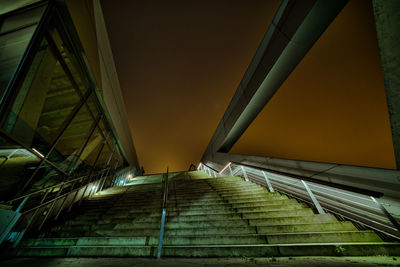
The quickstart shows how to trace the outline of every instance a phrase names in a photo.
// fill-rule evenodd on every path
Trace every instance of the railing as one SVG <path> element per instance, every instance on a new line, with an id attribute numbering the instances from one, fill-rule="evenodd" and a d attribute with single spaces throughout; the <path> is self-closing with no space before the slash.
<path id="1" fill-rule="evenodd" d="M 8 229 L 1 234 L 0 243 L 7 239 L 16 247 L 24 235 L 29 230 L 34 230 L 39 231 L 47 220 L 51 218 L 57 219 L 63 210 L 70 210 L 77 201 L 80 205 L 84 198 L 87 198 L 99 191 L 105 186 L 110 186 L 114 177 L 114 172 L 109 169 L 105 169 L 96 173 L 87 176 L 83 176 L 38 190 L 13 199 L 7 202 L 10 206 L 18 204 L 15 210 L 16 218 L 13 222 L 9 224 Z"/>
<path id="2" fill-rule="evenodd" d="M 329 183 L 310 179 L 303 179 L 269 170 L 253 166 L 245 165 L 233 162 L 229 162 L 220 172 L 201 162 L 197 169 L 205 172 L 214 177 L 225 176 L 242 176 L 244 179 L 268 188 L 270 192 L 276 191 L 310 204 L 314 206 L 319 213 L 324 213 L 327 211 L 339 215 L 355 222 L 360 223 L 397 239 L 400 239 L 400 227 L 397 219 L 392 216 L 379 201 L 376 192 L 365 191 L 349 188 L 339 188 L 339 185 L 329 185 Z"/>
<path id="3" fill-rule="evenodd" d="M 166 216 L 166 212 L 168 196 L 168 167 L 165 175 L 164 188 L 163 202 L 162 213 L 160 231 L 159 240 L 157 254 L 157 259 L 161 259 L 162 244 L 164 233 L 165 220 Z"/>

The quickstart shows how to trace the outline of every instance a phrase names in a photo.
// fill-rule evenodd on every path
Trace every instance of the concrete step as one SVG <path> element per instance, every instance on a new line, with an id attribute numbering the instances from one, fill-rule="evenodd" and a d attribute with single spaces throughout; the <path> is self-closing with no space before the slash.
<path id="1" fill-rule="evenodd" d="M 317 214 L 302 216 L 286 216 L 286 214 L 280 217 L 265 218 L 259 219 L 248 219 L 249 226 L 250 225 L 255 226 L 259 226 L 282 225 L 287 225 L 291 224 L 295 225 L 300 224 L 316 224 L 328 222 L 337 222 L 336 218 L 331 214 Z"/>
<path id="2" fill-rule="evenodd" d="M 398 243 L 342 243 L 328 244 L 324 243 L 312 244 L 293 244 L 271 245 L 230 245 L 204 246 L 200 245 L 194 246 L 164 246 L 162 250 L 162 255 L 166 257 L 240 257 L 245 256 L 250 257 L 265 256 L 269 257 L 274 256 L 278 257 L 282 256 L 361 256 L 384 255 L 396 256 L 400 254 L 400 247 Z M 155 257 L 158 249 L 154 246 L 73 246 L 71 247 L 23 247 L 15 249 L 11 249 L 8 253 L 9 256 L 22 256 L 26 257 L 33 256 L 56 257 L 90 257 L 94 256 L 113 257 Z"/>
<path id="3" fill-rule="evenodd" d="M 229 204 L 223 203 L 225 204 L 210 205 L 204 206 L 206 205 L 198 206 L 182 206 L 178 205 L 176 206 L 170 205 L 167 207 L 167 211 L 179 211 L 183 210 L 183 211 L 187 210 L 194 211 L 202 211 L 221 210 L 231 210 L 232 208 L 233 207 Z"/>
<path id="4" fill-rule="evenodd" d="M 234 219 L 241 219 L 241 215 L 233 213 L 231 214 L 216 214 L 196 215 L 181 215 L 177 217 L 170 216 L 166 218 L 168 222 L 179 222 L 196 221 L 215 220 L 226 220 L 226 221 Z"/>
<path id="5" fill-rule="evenodd" d="M 288 205 L 298 203 L 295 199 L 283 199 L 279 200 L 264 200 L 248 202 L 238 203 L 234 203 L 230 204 L 233 208 L 237 208 L 238 209 L 242 208 L 257 207 L 263 207 L 273 205 Z"/>
<path id="6" fill-rule="evenodd" d="M 221 198 L 222 199 L 217 200 L 213 200 L 207 201 L 208 200 L 200 201 L 194 200 L 188 201 L 190 200 L 182 201 L 175 201 L 174 199 L 170 200 L 168 200 L 168 205 L 171 206 L 171 205 L 174 206 L 175 204 L 186 205 L 198 205 L 196 206 L 203 205 L 207 205 L 220 204 L 224 204 L 228 202 L 226 201 Z"/>
<path id="7" fill-rule="evenodd" d="M 252 212 L 242 213 L 242 218 L 247 219 L 260 219 L 276 217 L 291 216 L 310 216 L 314 215 L 313 211 L 309 208 L 301 208 L 303 209 L 283 210 L 264 212 Z"/>
<path id="8" fill-rule="evenodd" d="M 166 223 L 166 229 L 192 228 L 200 228 L 227 227 L 247 227 L 249 224 L 247 220 L 243 220 L 239 218 L 232 218 L 229 220 L 210 220 L 204 219 L 206 220 L 192 221 L 180 221 L 168 220 Z"/>
<path id="9" fill-rule="evenodd" d="M 267 189 L 263 187 L 258 185 L 253 185 L 239 186 L 235 187 L 234 185 L 231 187 L 227 188 L 215 186 L 212 187 L 218 192 L 221 193 L 234 193 L 243 192 L 260 191 L 268 191 Z"/>
<path id="10" fill-rule="evenodd" d="M 219 195 L 225 199 L 227 199 L 241 197 L 243 198 L 248 197 L 255 197 L 272 198 L 281 196 L 280 194 L 276 194 L 270 193 L 266 191 L 257 191 L 259 192 L 255 192 L 243 193 L 242 192 L 227 194 L 221 194 Z"/>
<path id="11" fill-rule="evenodd" d="M 112 237 L 121 237 L 144 236 L 142 235 L 150 236 L 154 236 L 158 237 L 161 229 L 141 229 L 139 232 L 137 228 L 131 229 L 114 229 L 110 230 L 108 229 L 100 230 L 102 229 L 85 231 L 79 230 L 73 231 L 71 230 L 63 232 L 57 232 L 53 234 L 50 234 L 44 237 Z M 169 229 L 165 231 L 164 236 L 187 236 L 212 235 L 223 235 L 235 233 L 236 234 L 256 234 L 256 227 L 217 227 L 213 228 L 191 228 Z"/>
<path id="12" fill-rule="evenodd" d="M 258 202 L 262 202 L 268 200 L 272 200 L 270 201 L 277 200 L 284 200 L 289 198 L 285 196 L 273 196 L 275 197 L 266 198 L 258 197 L 251 198 L 253 197 L 239 197 L 225 200 L 229 203 L 232 204 L 249 203 Z"/>
<path id="13" fill-rule="evenodd" d="M 190 180 L 187 174 L 175 180 L 171 177 L 163 250 L 164 256 L 204 257 L 215 256 L 256 256 L 287 255 L 323 255 L 351 253 L 371 253 L 372 247 L 380 252 L 393 253 L 400 249 L 389 243 L 382 243 L 380 238 L 372 231 L 358 231 L 351 222 L 338 222 L 332 214 L 314 214 L 312 210 L 305 205 L 278 193 L 269 193 L 267 189 L 238 177 L 214 178 L 199 180 Z M 157 249 L 160 227 L 163 183 L 118 188 L 113 188 L 95 195 L 91 200 L 87 200 L 81 205 L 76 217 L 50 229 L 38 239 L 22 240 L 19 248 L 11 251 L 11 255 L 33 256 L 154 256 Z"/>
<path id="14" fill-rule="evenodd" d="M 294 203 L 296 204 L 278 205 L 272 205 L 255 207 L 237 208 L 234 210 L 239 213 L 242 213 L 263 212 L 277 211 L 284 210 L 288 210 L 301 209 L 308 208 L 306 204 L 300 203 Z"/>
<path id="15" fill-rule="evenodd" d="M 295 233 L 259 234 L 243 234 L 190 236 L 172 236 L 168 235 L 163 238 L 163 245 L 226 245 L 230 244 L 241 245 L 246 244 L 250 245 L 259 244 L 281 244 L 312 243 L 363 242 L 383 242 L 373 231 L 338 231 L 336 232 L 321 232 Z M 158 245 L 158 236 L 154 235 L 152 236 L 114 237 L 90 237 L 68 238 L 54 238 L 32 239 L 22 240 L 20 247 L 38 246 L 43 247 L 49 246 L 51 247 L 60 246 L 133 246 Z"/>
<path id="16" fill-rule="evenodd" d="M 335 223 L 321 223 L 317 225 L 311 224 L 285 225 L 263 226 L 254 227 L 254 226 L 229 227 L 229 226 L 224 227 L 202 228 L 193 228 L 165 229 L 165 236 L 187 236 L 210 235 L 244 234 L 270 234 L 274 233 L 309 232 L 349 231 L 356 231 L 357 229 L 349 222 L 339 222 Z M 63 234 L 65 235 L 59 237 L 99 236 L 113 236 L 117 237 L 146 235 L 147 236 L 153 235 L 158 236 L 160 229 L 156 228 L 142 229 L 138 232 L 138 228 L 132 228 L 128 229 L 100 229 L 85 231 L 75 231 L 70 230 L 64 233 L 74 234 L 70 235 Z"/>
<path id="17" fill-rule="evenodd" d="M 194 201 L 205 202 L 210 202 L 218 200 L 222 200 L 222 198 L 220 196 L 216 195 L 214 196 L 208 196 L 200 197 L 202 196 L 196 197 L 192 197 L 192 196 L 176 198 L 174 197 L 168 199 L 168 202 L 185 202 L 189 201 L 190 202 Z"/>
<path id="18" fill-rule="evenodd" d="M 323 222 L 318 224 L 311 223 L 307 224 L 300 224 L 280 225 L 256 226 L 256 232 L 260 234 L 285 233 L 309 232 L 318 232 L 341 231 L 357 231 L 356 227 L 350 222 Z"/>

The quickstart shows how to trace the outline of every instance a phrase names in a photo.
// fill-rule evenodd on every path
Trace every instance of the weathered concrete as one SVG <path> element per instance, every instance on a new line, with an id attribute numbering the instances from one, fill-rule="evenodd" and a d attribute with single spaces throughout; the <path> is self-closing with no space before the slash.
<path id="1" fill-rule="evenodd" d="M 385 88 L 389 115 L 391 124 L 393 146 L 395 154 L 397 169 L 400 169 L 400 29 L 400 1 L 396 0 L 374 0 L 373 2 L 375 21 L 377 33 L 379 49 Z"/>
<path id="2" fill-rule="evenodd" d="M 306 257 L 258 258 L 240 257 L 238 258 L 165 258 L 160 260 L 144 258 L 30 258 L 8 259 L 3 259 L 0 263 L 2 266 L 39 267 L 47 267 L 70 266 L 84 267 L 95 266 L 101 267 L 118 266 L 169 266 L 173 267 L 178 266 L 228 266 L 232 267 L 237 266 L 298 266 L 302 267 L 317 266 L 335 267 L 350 266 L 358 267 L 359 266 L 399 266 L 400 257 Z"/>
<path id="3" fill-rule="evenodd" d="M 171 180 L 168 205 L 172 210 L 167 213 L 162 255 L 166 257 L 206 257 L 271 256 L 308 255 L 312 256 L 327 255 L 397 255 L 400 251 L 399 244 L 383 242 L 373 231 L 358 231 L 350 222 L 338 222 L 331 214 L 314 214 L 312 210 L 305 205 L 278 193 L 270 193 L 258 185 L 244 181 L 239 177 L 211 178 L 204 173 L 204 178 L 188 180 L 186 174 Z M 157 250 L 160 219 L 162 183 L 127 186 L 117 189 L 113 188 L 94 196 L 83 205 L 82 213 L 52 226 L 38 238 L 24 239 L 17 248 L 9 251 L 13 256 L 70 257 L 80 256 L 85 257 L 101 256 L 118 257 L 154 257 Z"/>

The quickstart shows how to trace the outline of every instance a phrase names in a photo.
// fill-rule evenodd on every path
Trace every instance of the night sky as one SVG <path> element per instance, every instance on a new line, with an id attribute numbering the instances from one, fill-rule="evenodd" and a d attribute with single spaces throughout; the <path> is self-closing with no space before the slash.
<path id="1" fill-rule="evenodd" d="M 146 173 L 164 172 L 168 165 L 170 171 L 187 170 L 191 163 L 197 164 L 206 148 L 221 118 L 279 5 L 280 1 L 171 1 L 107 1 L 102 1 L 104 14 L 119 76 L 132 133 L 140 164 L 144 166 Z"/>
<path id="2" fill-rule="evenodd" d="M 146 173 L 164 172 L 168 165 L 171 171 L 186 170 L 191 163 L 198 163 L 281 1 L 154 1 L 102 0 L 103 9 L 133 137 L 140 164 L 144 166 Z M 390 168 L 394 164 L 384 91 L 371 8 L 369 1 L 352 0 L 313 48 L 231 151 L 237 153 L 321 161 Z"/>

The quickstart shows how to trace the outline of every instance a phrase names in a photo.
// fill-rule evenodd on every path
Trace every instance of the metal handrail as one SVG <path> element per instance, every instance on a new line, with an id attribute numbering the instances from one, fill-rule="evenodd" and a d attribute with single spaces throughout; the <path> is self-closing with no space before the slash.
<path id="1" fill-rule="evenodd" d="M 204 163 L 201 164 L 212 170 L 218 173 L 219 173 L 219 171 L 215 169 Z"/>
<path id="2" fill-rule="evenodd" d="M 72 190 L 67 192 L 62 195 L 56 197 L 43 203 L 28 210 L 22 212 L 22 214 L 27 214 L 37 209 L 52 203 L 53 202 L 66 196 L 73 192 L 78 191 L 84 187 L 88 185 L 86 184 L 78 188 L 72 189 Z"/>
<path id="3" fill-rule="evenodd" d="M 167 204 L 168 196 L 168 168 L 167 166 L 166 176 L 164 184 L 164 191 L 163 200 L 162 213 L 160 231 L 159 240 L 157 254 L 157 259 L 161 259 L 162 243 L 164 234 L 164 230 L 166 213 Z"/>
<path id="4" fill-rule="evenodd" d="M 163 204 L 163 208 L 167 208 L 168 192 L 168 174 L 169 176 L 168 167 L 167 169 L 165 182 L 164 189 Z"/>
<path id="5" fill-rule="evenodd" d="M 31 196 L 39 193 L 56 187 L 60 187 L 66 184 L 74 182 L 78 180 L 81 180 L 85 178 L 89 178 L 89 176 L 87 175 L 85 176 L 81 176 L 68 181 L 62 182 L 58 184 L 54 185 L 44 188 L 38 190 L 21 196 L 15 198 L 6 202 L 11 204 L 17 200 L 22 199 L 26 197 L 30 197 Z"/>
<path id="6" fill-rule="evenodd" d="M 27 230 L 29 229 L 36 218 L 36 216 L 41 209 L 48 206 L 48 207 L 44 214 L 42 214 L 46 216 L 41 220 L 38 230 L 40 230 L 49 216 L 53 211 L 56 202 L 64 198 L 61 205 L 58 210 L 54 215 L 56 219 L 64 208 L 64 205 L 68 197 L 74 195 L 71 201 L 70 201 L 68 209 L 70 210 L 73 204 L 79 201 L 76 198 L 79 191 L 83 188 L 87 189 L 92 183 L 94 187 L 88 192 L 87 197 L 99 190 L 99 187 L 94 185 L 104 183 L 107 179 L 114 177 L 115 173 L 109 175 L 99 176 L 98 174 L 104 173 L 104 169 L 98 172 L 98 173 L 90 175 L 78 177 L 72 180 L 60 183 L 22 196 L 10 201 L 11 202 L 23 198 L 22 202 L 21 202 L 16 210 L 16 212 L 22 215 L 27 216 L 26 220 L 26 224 L 23 230 L 18 233 L 13 243 L 13 247 L 17 246 Z M 31 196 L 42 192 L 46 192 L 45 193 L 38 202 L 39 204 L 33 207 L 28 209 L 21 212 L 24 205 Z M 65 184 L 78 181 L 89 181 L 86 183 L 82 184 L 77 188 L 72 188 L 62 194 L 61 193 L 63 189 Z M 46 201 L 46 198 L 53 188 L 59 186 L 61 187 L 57 194 L 50 199 Z M 80 197 L 80 201 L 85 197 L 86 189 Z M 99 178 L 93 181 L 92 180 L 93 176 Z M 10 234 L 11 232 L 13 227 L 10 227 Z M 14 222 L 17 223 L 18 221 Z"/>
<path id="7" fill-rule="evenodd" d="M 296 179 L 299 179 L 310 182 L 336 188 L 341 189 L 366 195 L 375 197 L 379 197 L 383 195 L 383 193 L 375 191 L 364 189 L 362 189 L 346 185 L 336 184 L 338 183 L 329 182 L 311 178 L 312 177 L 298 176 L 297 174 L 297 176 L 290 174 L 269 169 L 260 167 L 238 162 L 232 161 L 231 163 L 233 164 L 251 168 L 256 169 L 263 171 L 267 171 L 271 173 L 276 173 L 274 174 L 282 175 Z"/>
<path id="8" fill-rule="evenodd" d="M 397 239 L 400 239 L 400 228 L 397 221 L 382 205 L 379 201 L 369 194 L 375 191 L 361 190 L 348 190 L 355 188 L 349 187 L 333 186 L 326 183 L 319 183 L 313 179 L 303 179 L 303 177 L 298 177 L 249 165 L 232 162 L 229 166 L 230 175 L 237 175 L 241 174 L 245 179 L 268 188 L 272 192 L 275 190 L 304 202 L 312 204 L 316 207 L 319 213 L 324 213 L 324 210 L 337 214 L 355 222 L 360 223 Z M 199 168 L 205 171 L 210 167 L 205 164 L 201 163 Z M 220 173 L 223 173 L 228 169 L 226 168 Z M 233 171 L 230 167 L 233 166 Z"/>

